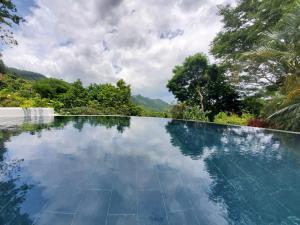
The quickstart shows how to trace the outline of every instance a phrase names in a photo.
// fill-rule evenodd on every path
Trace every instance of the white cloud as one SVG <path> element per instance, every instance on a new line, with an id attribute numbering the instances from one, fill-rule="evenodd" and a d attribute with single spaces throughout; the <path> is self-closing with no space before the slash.
<path id="1" fill-rule="evenodd" d="M 146 1 L 130 0 L 64 0 L 35 0 L 38 7 L 32 8 L 31 14 L 26 17 L 27 22 L 21 26 L 15 35 L 19 43 L 18 47 L 5 49 L 3 53 L 4 60 L 7 65 L 43 73 L 50 76 L 72 81 L 79 78 L 86 84 L 93 82 L 114 82 L 121 78 L 131 84 L 134 93 L 139 93 L 147 96 L 162 98 L 168 100 L 173 99 L 165 87 L 167 81 L 172 75 L 172 68 L 183 61 L 186 56 L 199 52 L 208 53 L 210 43 L 221 26 L 220 18 L 216 15 L 217 9 L 216 5 L 223 3 L 228 0 L 220 0 L 216 1 L 210 0 L 150 0 Z"/>

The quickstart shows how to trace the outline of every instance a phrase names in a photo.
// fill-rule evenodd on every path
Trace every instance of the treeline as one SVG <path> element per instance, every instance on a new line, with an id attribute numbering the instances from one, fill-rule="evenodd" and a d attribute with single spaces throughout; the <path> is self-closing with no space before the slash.
<path id="1" fill-rule="evenodd" d="M 131 100 L 131 88 L 123 80 L 119 80 L 116 85 L 108 84 L 91 84 L 85 88 L 80 80 L 78 80 L 72 83 L 69 83 L 59 79 L 50 78 L 33 81 L 24 79 L 17 76 L 6 71 L 2 68 L 0 72 L 0 107 L 22 107 L 26 108 L 31 107 L 53 107 L 58 114 L 65 115 L 78 115 L 82 114 L 91 115 L 107 115 L 154 116 L 167 117 L 167 112 L 154 112 L 147 110 L 140 106 L 133 104 Z"/>
<path id="2" fill-rule="evenodd" d="M 230 123 L 289 130 L 300 131 L 300 4 L 299 0 L 266 0 L 258 1 L 240 0 L 236 6 L 225 5 L 219 7 L 219 13 L 223 18 L 224 27 L 222 31 L 216 36 L 211 45 L 211 53 L 217 60 L 218 64 L 210 64 L 206 56 L 200 53 L 187 58 L 182 65 L 176 66 L 173 71 L 174 76 L 167 84 L 168 89 L 172 92 L 179 102 L 172 110 L 172 117 L 188 119 L 208 120 L 220 123 Z"/>

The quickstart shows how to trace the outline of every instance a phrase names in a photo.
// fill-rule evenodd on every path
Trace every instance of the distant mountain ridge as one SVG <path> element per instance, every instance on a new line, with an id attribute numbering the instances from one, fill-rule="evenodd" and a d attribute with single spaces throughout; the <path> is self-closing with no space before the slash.
<path id="1" fill-rule="evenodd" d="M 17 69 L 16 68 L 8 67 L 6 69 L 8 73 L 14 74 L 16 76 L 24 79 L 31 80 L 38 80 L 47 79 L 47 77 L 45 75 L 38 73 L 30 71 Z"/>
<path id="2" fill-rule="evenodd" d="M 165 111 L 167 111 L 171 106 L 170 104 L 160 99 L 153 99 L 146 97 L 145 97 L 141 95 L 133 95 L 131 98 L 133 103 L 137 105 L 143 106 L 144 108 L 148 110 L 160 112 Z"/>

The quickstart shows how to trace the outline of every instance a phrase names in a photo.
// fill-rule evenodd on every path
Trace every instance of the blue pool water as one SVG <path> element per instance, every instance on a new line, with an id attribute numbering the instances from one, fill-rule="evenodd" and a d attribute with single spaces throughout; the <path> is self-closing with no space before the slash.
<path id="1" fill-rule="evenodd" d="M 0 224 L 11 225 L 187 225 L 262 224 L 300 224 L 300 135 L 242 127 L 237 127 L 162 119 L 114 117 L 56 117 L 45 122 L 43 120 L 16 125 L 9 123 L 2 127 L 0 135 Z"/>

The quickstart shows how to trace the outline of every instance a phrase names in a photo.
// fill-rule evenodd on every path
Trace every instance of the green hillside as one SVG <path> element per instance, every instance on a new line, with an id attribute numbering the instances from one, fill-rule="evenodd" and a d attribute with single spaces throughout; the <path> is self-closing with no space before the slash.
<path id="1" fill-rule="evenodd" d="M 13 74 L 18 77 L 28 80 L 40 80 L 48 78 L 44 75 L 39 73 L 23 70 L 18 69 L 10 67 L 6 67 L 7 73 Z"/>
<path id="2" fill-rule="evenodd" d="M 167 111 L 170 107 L 171 105 L 164 101 L 159 99 L 153 99 L 139 95 L 133 95 L 131 98 L 132 102 L 137 105 L 142 106 L 146 109 L 148 110 L 161 112 L 162 111 Z"/>

